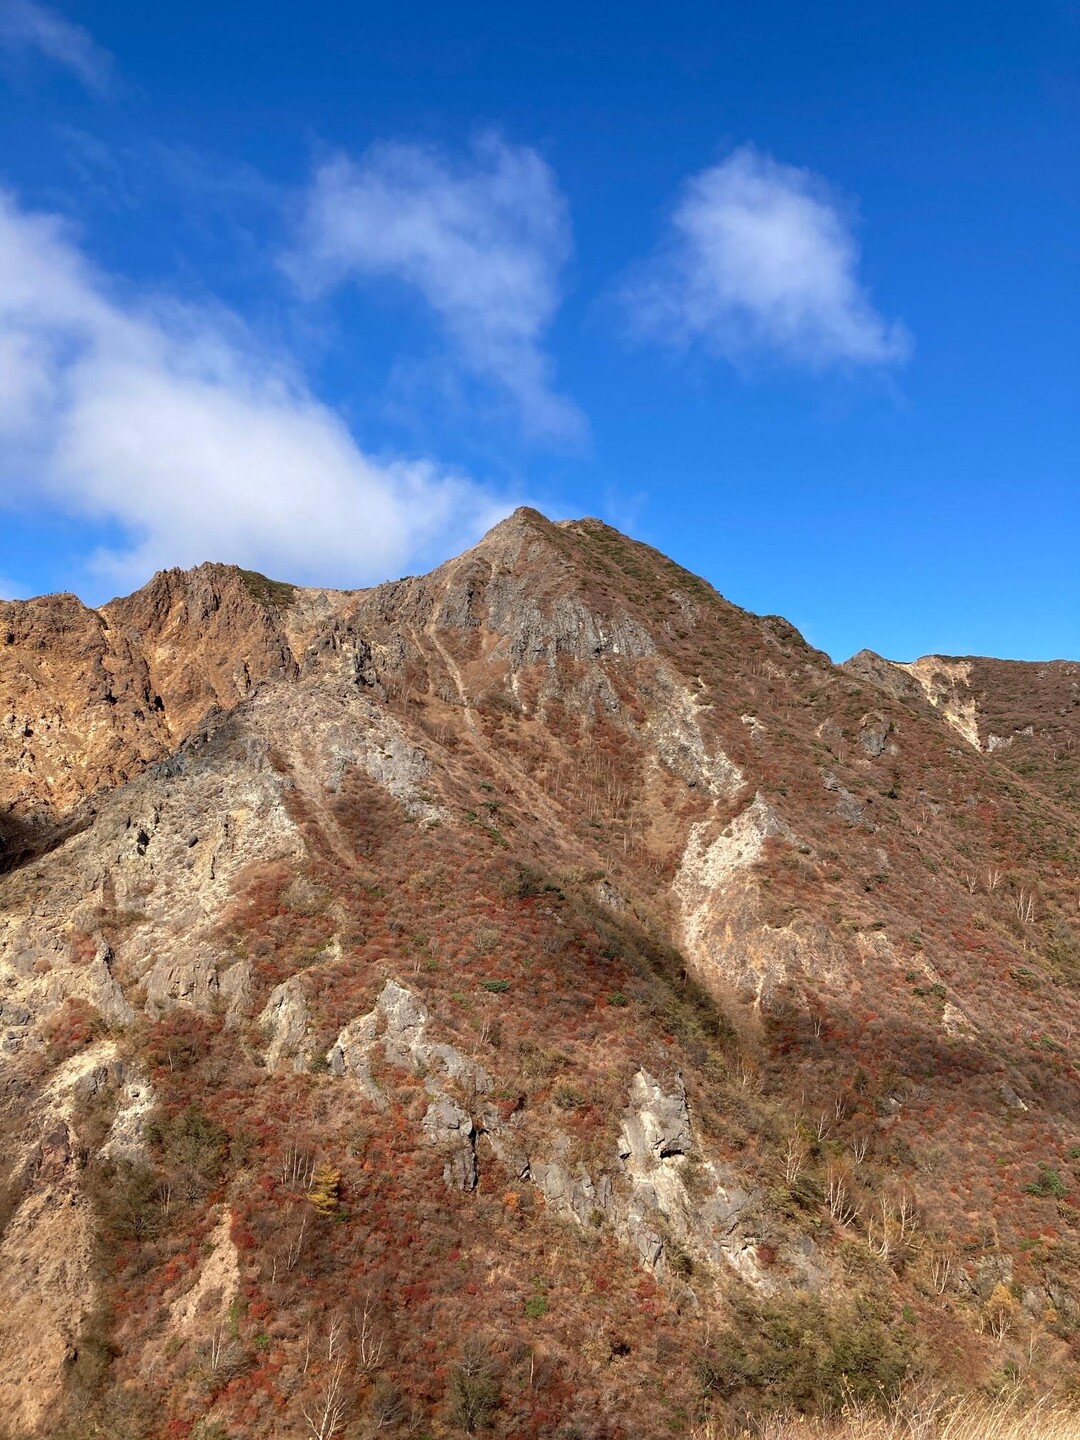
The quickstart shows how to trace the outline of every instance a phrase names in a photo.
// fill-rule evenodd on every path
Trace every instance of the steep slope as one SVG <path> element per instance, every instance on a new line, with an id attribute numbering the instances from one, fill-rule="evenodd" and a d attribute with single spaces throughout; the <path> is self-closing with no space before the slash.
<path id="1" fill-rule="evenodd" d="M 165 576 L 95 616 L 67 597 L 5 607 L 1 679 L 7 814 L 51 841 L 12 859 L 0 885 L 0 968 L 6 1184 L 0 1278 L 16 1302 L 0 1323 L 0 1390 L 15 1433 L 236 1436 L 391 1433 L 611 1436 L 676 1432 L 765 1404 L 807 1409 L 890 1391 L 906 1374 L 971 1385 L 1013 1366 L 1030 1384 L 1069 1383 L 1080 1330 L 1080 1247 L 1073 1193 L 1080 1129 L 1072 1049 L 1080 1018 L 1076 823 L 1048 768 L 1034 781 L 963 739 L 916 677 L 872 656 L 838 669 L 780 619 L 743 613 L 668 559 L 593 520 L 557 524 L 520 510 L 469 552 L 426 576 L 349 594 L 293 590 L 217 565 Z"/>
<path id="2" fill-rule="evenodd" d="M 1018 774 L 1034 781 L 1056 803 L 1063 801 L 1080 811 L 1080 664 L 1073 661 L 1022 662 L 976 657 L 925 656 L 909 665 L 886 661 L 867 650 L 849 660 L 845 668 L 909 702 L 924 697 L 977 749 L 994 754 Z"/>

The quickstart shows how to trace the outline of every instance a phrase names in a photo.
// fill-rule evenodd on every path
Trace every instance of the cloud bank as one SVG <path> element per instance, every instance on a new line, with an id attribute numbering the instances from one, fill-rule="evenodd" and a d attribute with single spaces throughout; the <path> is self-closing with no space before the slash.
<path id="1" fill-rule="evenodd" d="M 416 293 L 437 318 L 457 360 L 472 375 L 499 388 L 515 402 L 528 432 L 558 439 L 576 439 L 585 427 L 579 410 L 553 389 L 553 367 L 543 341 L 560 299 L 559 276 L 572 248 L 567 210 L 553 172 L 534 149 L 511 146 L 491 134 L 477 141 L 467 161 L 455 164 L 434 149 L 403 143 L 373 145 L 357 162 L 340 156 L 319 168 L 306 199 L 299 242 L 287 265 L 292 275 L 308 293 L 324 292 L 347 281 L 396 280 Z"/>
<path id="2" fill-rule="evenodd" d="M 96 555 L 96 570 L 116 583 L 140 583 L 153 568 L 220 558 L 301 582 L 355 585 L 399 571 L 434 542 L 441 551 L 468 540 L 507 509 L 479 485 L 428 462 L 365 455 L 339 417 L 313 396 L 285 358 L 268 355 L 231 314 L 127 295 L 91 266 L 58 218 L 24 210 L 10 194 L 0 194 L 0 499 L 15 503 L 42 498 L 69 513 L 118 526 L 129 542 Z"/>
<path id="3" fill-rule="evenodd" d="M 114 58 L 93 40 L 88 32 L 35 0 L 0 0 L 0 46 L 15 52 L 35 51 L 73 73 L 90 92 L 103 96 L 113 92 L 117 83 Z"/>
<path id="4" fill-rule="evenodd" d="M 879 366 L 903 361 L 911 353 L 911 336 L 900 322 L 887 322 L 876 312 L 858 278 L 859 248 L 847 222 L 823 181 L 808 170 L 779 163 L 748 145 L 735 150 L 725 161 L 690 178 L 683 187 L 665 244 L 624 293 L 636 331 L 682 348 L 695 344 L 736 363 L 767 355 L 816 370 L 834 365 Z"/>

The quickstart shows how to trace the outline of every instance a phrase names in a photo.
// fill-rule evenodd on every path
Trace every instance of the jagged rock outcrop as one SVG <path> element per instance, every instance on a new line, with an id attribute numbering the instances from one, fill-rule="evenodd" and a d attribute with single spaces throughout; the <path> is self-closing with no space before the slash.
<path id="1" fill-rule="evenodd" d="M 432 1099 L 422 1122 L 423 1137 L 445 1155 L 444 1181 L 458 1190 L 472 1190 L 477 1184 L 476 1128 L 470 1114 L 440 1085 L 438 1076 L 464 1085 L 476 1095 L 490 1089 L 490 1078 L 484 1070 L 451 1045 L 429 1039 L 429 1015 L 423 1004 L 406 988 L 394 981 L 387 981 L 372 1011 L 345 1027 L 326 1057 L 332 1073 L 358 1082 L 367 1098 L 382 1109 L 386 1099 L 372 1072 L 372 1060 L 377 1050 L 388 1065 L 423 1073 L 425 1085 Z"/>
<path id="2" fill-rule="evenodd" d="M 468 1085 L 480 1094 L 490 1088 L 491 1081 L 485 1070 L 451 1045 L 431 1040 L 428 1035 L 429 1017 L 427 1009 L 411 991 L 393 980 L 386 982 L 372 1011 L 347 1025 L 326 1057 L 332 1073 L 358 1080 L 367 1095 L 377 1102 L 382 1096 L 372 1075 L 371 1062 L 377 1049 L 388 1064 L 448 1078 Z"/>
<path id="3" fill-rule="evenodd" d="M 479 1176 L 476 1152 L 476 1129 L 472 1119 L 458 1102 L 444 1093 L 437 1093 L 424 1116 L 422 1123 L 422 1131 L 428 1143 L 437 1147 L 445 1157 L 443 1172 L 444 1183 L 458 1190 L 469 1191 L 475 1189 Z"/>
<path id="4" fill-rule="evenodd" d="M 288 1061 L 297 1071 L 307 1067 L 307 1057 L 302 1050 L 310 1023 L 303 985 L 299 976 L 293 976 L 273 990 L 258 1020 L 260 1029 L 267 1035 L 268 1043 L 265 1058 L 267 1069 L 272 1072 Z"/>

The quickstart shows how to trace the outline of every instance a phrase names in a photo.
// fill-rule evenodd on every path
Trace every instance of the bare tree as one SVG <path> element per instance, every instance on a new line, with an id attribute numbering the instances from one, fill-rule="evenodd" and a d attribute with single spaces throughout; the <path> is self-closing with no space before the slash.
<path id="1" fill-rule="evenodd" d="M 294 1145 L 284 1151 L 279 1168 L 280 1184 L 296 1190 L 305 1191 L 309 1188 L 315 1165 L 315 1156 Z"/>
<path id="2" fill-rule="evenodd" d="M 912 1241 L 918 1224 L 916 1201 L 914 1193 L 905 1187 L 900 1192 L 895 1203 L 896 1214 L 901 1242 L 906 1245 Z"/>
<path id="3" fill-rule="evenodd" d="M 830 1161 L 827 1170 L 827 1184 L 826 1195 L 828 1207 L 834 1220 L 841 1225 L 847 1225 L 858 1216 L 858 1208 L 852 1197 L 846 1171 L 834 1161 Z"/>
<path id="4" fill-rule="evenodd" d="M 950 1280 L 954 1262 L 954 1258 L 951 1252 L 945 1249 L 938 1249 L 933 1254 L 930 1261 L 930 1279 L 935 1292 L 939 1296 L 944 1294 Z"/>
<path id="5" fill-rule="evenodd" d="M 303 1407 L 303 1415 L 307 1422 L 312 1440 L 332 1440 L 344 1430 L 351 1403 L 351 1397 L 345 1383 L 345 1363 L 343 1359 L 337 1362 L 323 1380 L 310 1409 Z"/>
<path id="6" fill-rule="evenodd" d="M 1013 899 L 1014 908 L 1018 918 L 1022 923 L 1031 924 L 1035 922 L 1035 904 L 1033 892 L 1021 887 L 1018 893 Z"/>
<path id="7" fill-rule="evenodd" d="M 798 1179 L 806 1162 L 807 1154 L 807 1146 L 801 1135 L 793 1130 L 788 1137 L 783 1157 L 784 1177 L 785 1183 L 789 1186 L 793 1185 Z"/>
<path id="8" fill-rule="evenodd" d="M 872 1252 L 887 1261 L 890 1259 L 894 1245 L 895 1225 L 892 1209 L 886 1197 L 882 1196 L 878 1200 L 877 1213 L 871 1213 L 867 1225 L 867 1243 Z"/>
<path id="9" fill-rule="evenodd" d="M 763 1087 L 763 1081 L 757 1066 L 753 1061 L 741 1055 L 735 1064 L 733 1077 L 741 1089 L 749 1093 L 760 1094 Z"/>
<path id="10" fill-rule="evenodd" d="M 295 1269 L 301 1258 L 308 1224 L 308 1216 L 306 1212 L 302 1215 L 299 1225 L 288 1238 L 284 1249 L 275 1253 L 273 1260 L 271 1283 L 275 1282 L 279 1272 L 288 1273 Z"/>
<path id="11" fill-rule="evenodd" d="M 244 1368 L 244 1353 L 238 1342 L 229 1335 L 227 1331 L 219 1327 L 212 1334 L 203 1351 L 206 1370 L 209 1376 L 219 1380 L 233 1376 Z"/>
<path id="12" fill-rule="evenodd" d="M 358 1367 L 362 1373 L 370 1375 L 378 1369 L 381 1363 L 385 1347 L 385 1342 L 381 1327 L 377 1323 L 375 1309 L 370 1294 L 365 1294 L 362 1305 L 355 1308 L 353 1312 L 353 1326 L 356 1343 L 356 1355 Z"/>
<path id="13" fill-rule="evenodd" d="M 346 1324 L 341 1316 L 336 1316 L 331 1319 L 327 1337 L 327 1361 L 333 1363 L 341 1348 L 343 1341 L 343 1332 Z"/>

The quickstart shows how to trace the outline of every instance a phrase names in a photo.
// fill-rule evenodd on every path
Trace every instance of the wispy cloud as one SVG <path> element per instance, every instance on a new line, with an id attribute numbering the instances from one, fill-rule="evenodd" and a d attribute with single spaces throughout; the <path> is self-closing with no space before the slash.
<path id="1" fill-rule="evenodd" d="M 218 557 L 299 581 L 357 585 L 399 570 L 428 551 L 466 542 L 507 508 L 482 487 L 429 461 L 370 455 L 362 451 L 340 418 L 312 394 L 286 357 L 269 354 L 229 312 L 182 305 L 165 297 L 136 297 L 95 270 L 57 217 L 28 212 L 11 196 L 0 194 L 0 500 L 34 494 L 70 513 L 120 525 L 130 543 L 96 556 L 96 569 L 115 583 L 138 582 L 154 568 Z"/>
<path id="2" fill-rule="evenodd" d="M 528 432 L 558 438 L 576 438 L 584 431 L 584 419 L 572 402 L 555 392 L 552 363 L 544 347 L 545 335 L 560 300 L 559 276 L 572 248 L 567 209 L 552 170 L 534 149 L 510 145 L 490 134 L 477 141 L 467 159 L 455 162 L 433 149 L 401 142 L 376 145 L 356 161 L 340 156 L 319 168 L 307 198 L 299 242 L 287 267 L 307 293 L 323 292 L 349 279 L 394 278 L 418 293 L 438 318 L 458 363 L 473 375 L 500 388 L 516 402 Z"/>
<path id="3" fill-rule="evenodd" d="M 823 180 L 807 170 L 777 162 L 748 145 L 735 150 L 725 161 L 690 178 L 682 189 L 664 246 L 626 288 L 624 295 L 636 331 L 678 346 L 698 344 L 736 363 L 768 354 L 790 363 L 819 369 L 831 365 L 878 366 L 906 360 L 913 344 L 903 323 L 886 321 L 875 309 L 858 277 L 859 247 L 843 211 Z"/>
<path id="4" fill-rule="evenodd" d="M 0 45 L 11 51 L 35 51 L 72 72 L 91 93 L 104 96 L 113 93 L 117 85 L 117 72 L 113 56 L 96 42 L 84 28 L 67 20 L 53 9 L 34 0 L 0 0 Z"/>

